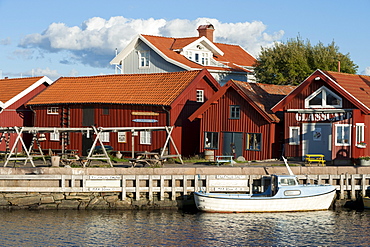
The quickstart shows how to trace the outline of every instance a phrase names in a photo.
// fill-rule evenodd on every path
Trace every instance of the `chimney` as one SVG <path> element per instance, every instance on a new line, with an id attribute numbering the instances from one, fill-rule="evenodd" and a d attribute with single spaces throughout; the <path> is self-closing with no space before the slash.
<path id="1" fill-rule="evenodd" d="M 214 30 L 215 30 L 213 25 L 212 24 L 208 24 L 206 25 L 200 25 L 197 30 L 198 30 L 199 36 L 200 37 L 204 36 L 209 40 L 212 42 L 213 42 L 213 34 Z"/>

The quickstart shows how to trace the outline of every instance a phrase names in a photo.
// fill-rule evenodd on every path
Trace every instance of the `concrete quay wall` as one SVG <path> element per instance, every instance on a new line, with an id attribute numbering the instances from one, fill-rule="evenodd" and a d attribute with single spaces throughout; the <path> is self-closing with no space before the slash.
<path id="1" fill-rule="evenodd" d="M 153 168 L 123 168 L 119 167 L 109 168 L 88 167 L 84 168 L 48 167 L 43 167 L 25 168 L 19 167 L 15 168 L 5 167 L 0 167 L 0 175 L 18 175 L 33 174 L 56 175 L 123 175 L 121 174 L 130 175 L 210 175 L 258 175 L 281 174 L 289 174 L 285 166 L 260 166 L 256 167 L 252 166 L 236 167 L 224 167 L 175 167 Z M 322 167 L 316 166 L 296 166 L 294 167 L 290 167 L 294 174 L 299 175 L 329 175 L 352 174 L 370 174 L 370 166 L 326 166 Z"/>
<path id="2" fill-rule="evenodd" d="M 175 209 L 194 208 L 192 193 L 202 186 L 212 192 L 212 188 L 208 186 L 210 180 L 217 180 L 219 176 L 223 179 L 242 179 L 246 181 L 243 191 L 248 193 L 259 192 L 263 191 L 264 183 L 262 177 L 269 174 L 287 174 L 287 168 L 276 166 L 259 167 L 186 167 L 152 168 L 68 168 L 62 167 L 56 168 L 46 167 L 24 168 L 0 168 L 0 209 L 124 209 L 128 210 L 149 209 Z M 314 179 L 319 182 L 332 184 L 337 186 L 337 201 L 356 201 L 360 195 L 364 195 L 370 187 L 370 167 L 331 166 L 327 167 L 298 167 L 290 167 L 300 180 L 311 183 Z"/>

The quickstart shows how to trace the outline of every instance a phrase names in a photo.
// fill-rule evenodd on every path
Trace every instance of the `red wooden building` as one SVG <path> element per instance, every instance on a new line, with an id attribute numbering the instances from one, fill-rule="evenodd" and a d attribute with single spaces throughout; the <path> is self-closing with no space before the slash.
<path id="1" fill-rule="evenodd" d="M 167 73 L 141 74 L 127 75 L 112 75 L 81 77 L 63 77 L 59 79 L 49 88 L 32 100 L 27 104 L 35 113 L 35 126 L 42 127 L 142 127 L 175 126 L 172 136 L 180 153 L 184 156 L 191 155 L 198 152 L 199 126 L 189 121 L 188 117 L 219 89 L 219 85 L 207 70 Z M 153 151 L 162 148 L 167 134 L 163 131 L 149 131 L 101 133 L 104 145 L 110 145 L 116 150 L 127 152 L 133 149 L 137 151 Z M 43 148 L 60 149 L 62 140 L 68 144 L 67 148 L 77 150 L 84 155 L 91 146 L 93 139 L 92 134 L 82 133 L 71 133 L 61 136 L 57 134 L 46 134 L 47 140 L 41 144 Z M 131 141 L 133 135 L 135 139 L 134 145 Z"/>
<path id="2" fill-rule="evenodd" d="M 348 164 L 354 161 L 361 156 L 370 156 L 370 152 L 366 145 L 370 140 L 370 133 L 368 129 L 370 125 L 370 76 L 366 76 L 317 70 L 288 95 L 271 109 L 275 112 L 283 112 L 285 121 L 284 131 L 285 145 L 285 155 L 289 157 L 299 157 L 303 159 L 306 154 L 324 154 L 326 161 L 332 161 L 333 164 Z"/>
<path id="3" fill-rule="evenodd" d="M 33 115 L 31 110 L 26 108 L 25 104 L 47 87 L 53 83 L 49 78 L 44 76 L 44 77 L 15 78 L 10 79 L 6 78 L 0 80 L 0 126 L 3 127 L 26 126 L 33 126 Z M 1 137 L 0 150 L 5 152 L 8 147 L 14 143 L 15 137 L 14 139 L 15 134 L 0 133 Z M 30 138 L 25 136 L 24 140 L 28 143 L 30 142 Z M 18 151 L 21 151 L 20 146 Z"/>
<path id="4" fill-rule="evenodd" d="M 237 157 L 242 156 L 247 160 L 264 160 L 278 157 L 282 144 L 283 143 L 279 142 L 282 129 L 281 120 L 279 116 L 269 109 L 296 87 L 290 86 L 283 86 L 268 84 L 252 83 L 230 80 L 188 119 L 194 122 L 199 122 L 201 127 L 200 150 L 202 152 L 214 150 L 214 155 L 233 155 Z"/>

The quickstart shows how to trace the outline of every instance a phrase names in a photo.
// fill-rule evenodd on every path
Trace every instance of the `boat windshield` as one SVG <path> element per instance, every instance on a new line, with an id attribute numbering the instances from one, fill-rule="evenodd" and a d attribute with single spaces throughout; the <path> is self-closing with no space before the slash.
<path id="1" fill-rule="evenodd" d="M 296 185 L 296 180 L 293 178 L 282 178 L 280 181 L 280 185 L 283 186 Z"/>

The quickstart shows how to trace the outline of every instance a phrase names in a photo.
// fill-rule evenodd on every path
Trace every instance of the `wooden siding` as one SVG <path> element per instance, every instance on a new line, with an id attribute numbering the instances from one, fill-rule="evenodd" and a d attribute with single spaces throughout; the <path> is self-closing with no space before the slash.
<path id="1" fill-rule="evenodd" d="M 360 149 L 356 147 L 355 138 L 355 123 L 365 123 L 365 126 L 369 126 L 370 122 L 370 116 L 365 116 L 349 101 L 322 80 L 314 81 L 310 84 L 299 94 L 288 103 L 284 108 L 284 120 L 285 124 L 284 131 L 285 155 L 289 157 L 302 157 L 304 153 L 302 145 L 302 132 L 304 123 L 332 123 L 331 134 L 331 156 L 326 159 L 328 160 L 353 159 L 361 156 L 370 155 L 369 151 Z M 343 120 L 331 122 L 332 121 L 296 121 L 296 112 L 287 112 L 288 109 L 305 109 L 305 99 L 322 86 L 324 86 L 342 98 L 342 109 L 352 110 L 352 118 Z M 351 124 L 351 146 L 335 146 L 336 131 L 335 129 L 337 124 Z M 295 127 L 293 126 L 300 127 L 300 145 L 289 145 L 289 127 Z M 370 139 L 370 134 L 366 127 L 365 129 L 365 140 L 367 144 Z M 325 109 L 319 108 L 318 111 L 333 110 L 331 109 Z"/>
<path id="2" fill-rule="evenodd" d="M 153 73 L 176 72 L 185 70 L 181 68 L 166 61 L 147 45 L 141 41 L 140 41 L 139 45 L 133 50 L 128 55 L 123 62 L 123 74 Z M 138 50 L 150 50 L 150 64 L 149 68 L 139 68 L 139 57 Z"/>
<path id="3" fill-rule="evenodd" d="M 215 93 L 215 89 L 209 84 L 205 78 L 201 78 L 199 81 L 192 83 L 182 95 L 175 100 L 171 106 L 172 107 L 170 115 L 171 117 L 171 125 L 176 127 L 173 132 L 173 136 L 178 140 L 177 144 L 179 148 L 184 156 L 189 156 L 200 153 L 200 148 L 198 144 L 200 139 L 200 128 L 199 123 L 191 122 L 187 119 L 204 103 L 195 101 L 196 100 L 197 90 L 204 90 L 204 102 L 209 98 Z"/>
<path id="4" fill-rule="evenodd" d="M 42 91 L 48 86 L 43 84 L 38 87 L 32 91 L 9 106 L 0 113 L 0 126 L 4 127 L 25 126 L 33 126 L 33 113 L 31 109 L 25 107 L 25 105 L 28 101 L 34 97 Z M 11 148 L 14 142 L 17 135 L 15 134 L 10 134 L 10 140 L 8 144 L 7 144 L 5 139 L 0 142 L 0 151 L 6 151 L 9 147 Z M 23 138 L 27 146 L 31 144 L 32 136 L 25 134 Z M 21 143 L 17 146 L 17 151 L 19 152 L 23 150 Z"/>
<path id="5" fill-rule="evenodd" d="M 153 106 L 142 106 L 110 105 L 92 105 L 94 112 L 94 118 L 95 126 L 102 127 L 143 127 L 166 126 L 166 113 L 161 108 Z M 59 106 L 59 114 L 55 115 L 51 114 L 47 114 L 47 107 L 34 107 L 36 112 L 36 122 L 35 126 L 40 127 L 63 127 L 63 116 L 62 111 L 63 107 L 68 110 L 69 114 L 68 118 L 69 122 L 68 126 L 64 124 L 64 127 L 87 127 L 82 125 L 82 105 L 72 105 L 70 106 Z M 135 136 L 134 143 L 135 141 L 134 150 L 137 151 L 152 151 L 162 148 L 165 141 L 166 135 L 165 131 L 152 131 L 152 145 L 144 145 L 139 143 L 139 136 Z M 127 143 L 118 143 L 118 134 L 114 132 L 110 132 L 110 142 L 105 143 L 103 144 L 112 146 L 114 150 L 127 151 L 131 151 L 131 133 L 128 131 L 126 137 Z M 69 141 L 68 148 L 82 151 L 82 133 L 69 133 Z M 43 142 L 42 145 L 43 149 L 61 149 L 61 141 L 49 141 L 49 134 L 47 134 L 48 141 Z M 142 116 L 132 115 L 132 112 L 155 112 L 159 114 L 158 116 Z M 133 122 L 134 119 L 154 119 L 158 121 L 154 123 L 147 123 Z M 109 107 L 109 115 L 103 115 L 103 108 Z M 93 133 L 90 133 L 90 138 L 93 137 Z"/>
<path id="6" fill-rule="evenodd" d="M 319 81 L 315 81 L 315 83 L 312 83 L 299 94 L 288 104 L 284 107 L 284 110 L 289 109 L 305 109 L 305 99 L 322 86 L 324 86 L 330 90 L 337 95 L 342 97 L 342 108 L 345 109 L 356 109 L 356 108 L 353 104 L 343 97 L 335 90 L 331 87 L 327 85 L 324 81 L 320 80 Z"/>
<path id="7" fill-rule="evenodd" d="M 215 155 L 221 155 L 225 152 L 222 150 L 223 142 L 223 133 L 228 132 L 242 133 L 243 157 L 247 160 L 260 160 L 273 158 L 272 148 L 279 144 L 275 140 L 275 132 L 271 132 L 275 129 L 262 116 L 233 89 L 229 87 L 229 90 L 216 102 L 211 105 L 211 107 L 206 110 L 201 119 L 201 134 L 202 132 L 200 143 L 201 151 L 205 152 L 204 141 L 204 132 L 219 132 L 219 142 L 218 149 L 215 150 Z M 262 144 L 261 151 L 256 151 L 246 150 L 246 133 L 261 133 L 262 137 Z M 240 119 L 229 119 L 229 109 L 230 105 L 240 105 Z"/>

